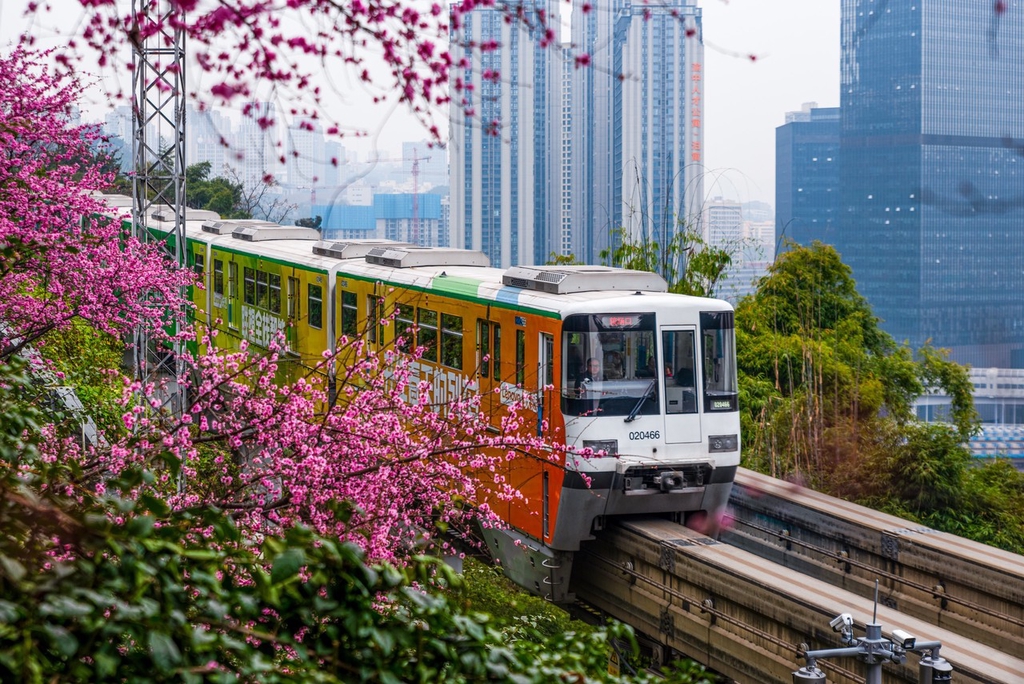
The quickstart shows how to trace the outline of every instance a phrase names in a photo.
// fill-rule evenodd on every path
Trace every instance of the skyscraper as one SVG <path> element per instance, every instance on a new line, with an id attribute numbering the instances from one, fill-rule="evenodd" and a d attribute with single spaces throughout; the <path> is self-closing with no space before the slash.
<path id="1" fill-rule="evenodd" d="M 670 0 L 659 4 L 633 3 L 622 0 L 574 1 L 572 35 L 579 56 L 590 63 L 575 71 L 572 103 L 574 254 L 588 263 L 597 263 L 601 251 L 611 246 L 615 230 L 621 228 L 635 240 L 654 239 L 664 245 L 680 227 L 680 222 L 694 222 L 703 198 L 703 52 L 701 11 L 694 0 Z"/>
<path id="2" fill-rule="evenodd" d="M 839 209 L 839 182 L 840 108 L 817 108 L 814 103 L 807 103 L 800 112 L 787 113 L 785 125 L 776 128 L 776 242 L 780 247 L 787 238 L 799 244 L 807 245 L 816 240 L 831 244 L 835 239 Z"/>
<path id="3" fill-rule="evenodd" d="M 885 0 L 842 0 L 841 108 L 842 112 L 840 230 L 834 243 L 888 332 L 917 346 L 929 338 L 938 346 L 953 348 L 954 359 L 982 367 L 1024 367 L 1024 158 L 1021 153 L 1024 137 L 1024 11 L 1019 2 L 968 3 L 944 0 L 925 2 L 889 2 Z"/>
<path id="4" fill-rule="evenodd" d="M 703 218 L 704 238 L 710 246 L 724 249 L 731 252 L 740 248 L 743 239 L 744 219 L 740 203 L 719 196 L 708 200 L 703 207 Z"/>
<path id="5" fill-rule="evenodd" d="M 274 145 L 276 125 L 274 104 L 267 102 L 249 102 L 243 112 L 239 133 L 236 139 L 241 148 L 233 151 L 233 159 L 229 157 L 227 164 L 237 169 L 239 178 L 246 189 L 256 188 L 268 175 L 273 176 L 277 166 L 277 161 L 274 152 Z"/>
<path id="6" fill-rule="evenodd" d="M 232 133 L 230 120 L 215 109 L 198 110 L 189 104 L 186 108 L 186 158 L 188 166 L 209 161 L 211 178 L 223 176 L 231 148 L 234 144 L 234 137 Z"/>
<path id="7" fill-rule="evenodd" d="M 461 17 L 461 25 L 453 26 L 450 51 L 454 61 L 452 81 L 463 86 L 453 94 L 449 145 L 451 196 L 450 244 L 485 251 L 494 266 L 544 263 L 548 254 L 558 248 L 558 197 L 551 191 L 560 168 L 556 142 L 560 129 L 560 118 L 552 115 L 561 90 L 557 86 L 559 74 L 551 59 L 559 53 L 544 35 L 548 23 L 539 16 L 558 17 L 557 3 L 552 0 L 527 0 L 516 7 L 522 17 L 510 20 L 511 10 L 507 7 L 480 7 Z"/>
<path id="8" fill-rule="evenodd" d="M 315 194 L 315 187 L 324 187 L 324 177 L 326 157 L 323 129 L 318 121 L 310 119 L 295 119 L 287 129 L 287 136 L 285 140 L 285 182 L 290 189 L 295 190 L 301 189 Z"/>

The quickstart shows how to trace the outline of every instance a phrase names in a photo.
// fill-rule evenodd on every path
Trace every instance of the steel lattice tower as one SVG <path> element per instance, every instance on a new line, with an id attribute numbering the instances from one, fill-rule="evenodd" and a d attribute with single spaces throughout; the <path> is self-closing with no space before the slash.
<path id="1" fill-rule="evenodd" d="M 185 266 L 184 222 L 185 218 L 185 38 L 180 13 L 176 13 L 168 0 L 133 0 L 132 62 L 133 68 L 133 229 L 136 237 L 145 242 L 161 241 L 172 261 L 180 268 Z M 137 379 L 145 383 L 160 374 L 165 377 L 172 371 L 176 379 L 184 376 L 183 343 L 177 340 L 170 350 L 153 350 L 144 331 L 138 330 L 135 336 L 134 365 Z M 187 409 L 185 389 L 175 382 L 166 400 L 171 411 L 180 415 Z M 154 236 L 147 225 L 155 211 L 163 222 L 173 221 L 173 231 L 166 238 Z"/>

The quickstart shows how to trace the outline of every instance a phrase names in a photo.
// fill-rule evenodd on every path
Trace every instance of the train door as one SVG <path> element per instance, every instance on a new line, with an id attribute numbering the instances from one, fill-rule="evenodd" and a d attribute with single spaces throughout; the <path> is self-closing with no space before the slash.
<path id="1" fill-rule="evenodd" d="M 554 384 L 554 335 L 547 333 L 540 333 L 540 346 L 538 360 L 538 388 L 537 435 L 540 436 L 542 431 L 542 421 L 546 419 L 550 425 L 553 397 L 558 395 L 548 388 Z"/>
<path id="2" fill-rule="evenodd" d="M 233 256 L 227 264 L 228 268 L 228 291 L 227 314 L 227 324 L 233 331 L 238 331 L 240 327 L 241 312 L 240 295 L 240 285 L 239 277 L 240 268 Z"/>
<path id="3" fill-rule="evenodd" d="M 695 350 L 696 330 L 695 326 L 661 326 L 663 362 L 660 367 L 665 389 L 665 437 L 667 443 L 689 443 L 700 442 L 702 438 L 698 401 L 697 371 Z"/>

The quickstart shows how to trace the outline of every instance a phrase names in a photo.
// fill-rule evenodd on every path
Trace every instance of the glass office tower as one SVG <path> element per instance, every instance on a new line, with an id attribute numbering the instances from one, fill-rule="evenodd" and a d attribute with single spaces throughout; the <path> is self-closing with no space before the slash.
<path id="1" fill-rule="evenodd" d="M 1024 367 L 1024 124 L 1024 4 L 1015 0 L 1001 4 L 947 0 L 842 0 L 841 109 L 842 113 L 840 230 L 834 242 L 887 331 L 917 347 L 927 340 L 953 350 L 954 359 L 980 367 Z"/>
<path id="2" fill-rule="evenodd" d="M 775 242 L 777 250 L 781 250 L 787 239 L 807 246 L 816 240 L 830 244 L 835 241 L 839 211 L 839 184 L 840 108 L 819 108 L 808 102 L 802 111 L 787 113 L 785 125 L 776 128 L 776 175 Z"/>

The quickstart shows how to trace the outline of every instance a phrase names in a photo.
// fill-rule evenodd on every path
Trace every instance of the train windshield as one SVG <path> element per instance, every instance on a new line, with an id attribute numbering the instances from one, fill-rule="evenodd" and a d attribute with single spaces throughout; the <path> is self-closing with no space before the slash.
<path id="1" fill-rule="evenodd" d="M 654 313 L 577 314 L 566 318 L 563 325 L 562 404 L 562 412 L 572 415 L 626 416 L 658 414 L 656 329 Z"/>
<path id="2" fill-rule="evenodd" d="M 704 312 L 700 313 L 701 325 L 701 349 L 703 369 L 704 412 L 738 411 L 738 389 L 736 359 L 734 321 L 733 312 Z"/>

